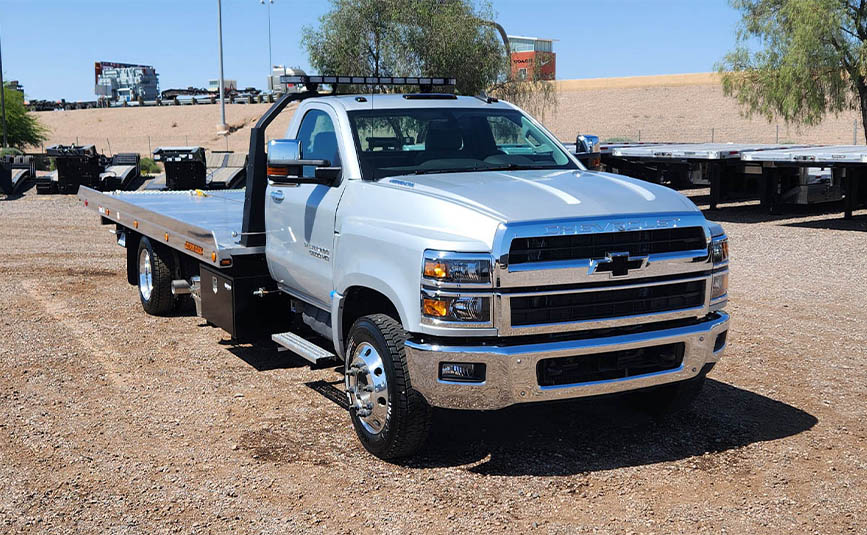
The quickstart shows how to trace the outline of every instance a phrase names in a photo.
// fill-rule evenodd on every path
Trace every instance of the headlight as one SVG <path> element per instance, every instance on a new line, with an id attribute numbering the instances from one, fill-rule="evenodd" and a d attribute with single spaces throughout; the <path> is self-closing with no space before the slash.
<path id="1" fill-rule="evenodd" d="M 729 257 L 729 249 L 727 237 L 723 236 L 724 237 L 716 238 L 712 241 L 711 250 L 713 263 L 716 264 L 727 262 Z"/>
<path id="2" fill-rule="evenodd" d="M 447 295 L 428 292 L 422 292 L 422 312 L 425 317 L 442 321 L 456 322 L 479 323 L 489 324 L 491 317 L 490 296 Z"/>
<path id="3" fill-rule="evenodd" d="M 426 281 L 432 282 L 436 285 L 449 284 L 472 284 L 491 285 L 491 261 L 490 256 L 485 256 L 462 253 L 455 253 L 435 251 L 426 251 L 424 256 L 423 277 Z"/>

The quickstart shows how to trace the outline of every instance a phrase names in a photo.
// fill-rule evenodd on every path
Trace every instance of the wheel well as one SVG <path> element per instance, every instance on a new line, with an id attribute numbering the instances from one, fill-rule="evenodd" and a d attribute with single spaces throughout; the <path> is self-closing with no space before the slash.
<path id="1" fill-rule="evenodd" d="M 382 313 L 394 318 L 397 322 L 401 322 L 400 316 L 395 306 L 388 297 L 378 291 L 363 287 L 350 287 L 345 293 L 341 326 L 341 340 L 345 341 L 348 335 L 349 330 L 357 319 L 363 316 L 378 313 Z"/>
<path id="2" fill-rule="evenodd" d="M 138 253 L 139 243 L 141 238 L 140 234 L 124 227 L 118 226 L 118 230 L 125 230 L 126 232 L 127 275 L 127 280 L 130 285 L 138 285 Z"/>

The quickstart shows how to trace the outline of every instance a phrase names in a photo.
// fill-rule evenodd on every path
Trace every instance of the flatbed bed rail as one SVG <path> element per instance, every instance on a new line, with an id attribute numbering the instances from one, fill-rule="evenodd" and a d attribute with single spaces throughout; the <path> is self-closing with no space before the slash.
<path id="1" fill-rule="evenodd" d="M 77 194 L 85 206 L 97 212 L 103 219 L 104 223 L 113 222 L 208 264 L 222 269 L 233 266 L 235 255 L 264 254 L 264 246 L 251 247 L 240 245 L 240 238 L 244 200 L 244 190 L 225 190 L 217 192 L 188 191 L 166 192 L 147 191 L 131 192 L 100 192 L 82 185 Z"/>

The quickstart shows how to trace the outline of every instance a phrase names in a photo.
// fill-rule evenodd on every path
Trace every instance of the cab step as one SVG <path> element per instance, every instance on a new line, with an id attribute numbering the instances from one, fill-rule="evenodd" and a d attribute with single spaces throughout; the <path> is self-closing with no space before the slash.
<path id="1" fill-rule="evenodd" d="M 281 346 L 280 351 L 288 350 L 293 352 L 314 364 L 319 364 L 328 360 L 333 360 L 337 358 L 335 354 L 296 334 L 291 332 L 272 334 L 272 340 Z"/>

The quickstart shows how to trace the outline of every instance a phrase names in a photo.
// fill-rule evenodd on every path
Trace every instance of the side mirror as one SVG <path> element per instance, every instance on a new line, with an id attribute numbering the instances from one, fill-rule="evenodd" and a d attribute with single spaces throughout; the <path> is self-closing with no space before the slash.
<path id="1" fill-rule="evenodd" d="M 578 135 L 576 139 L 576 147 L 583 147 L 583 152 L 599 152 L 599 136 L 593 135 L 583 134 L 585 135 Z"/>
<path id="2" fill-rule="evenodd" d="M 331 185 L 340 175 L 341 167 L 331 167 L 331 162 L 327 160 L 308 160 L 302 158 L 302 148 L 299 140 L 289 139 L 271 140 L 268 145 L 267 160 L 267 178 L 273 182 L 284 184 L 320 184 Z M 315 168 L 314 177 L 303 177 L 303 168 L 310 166 Z"/>

